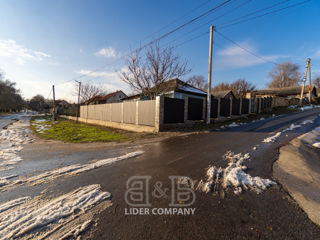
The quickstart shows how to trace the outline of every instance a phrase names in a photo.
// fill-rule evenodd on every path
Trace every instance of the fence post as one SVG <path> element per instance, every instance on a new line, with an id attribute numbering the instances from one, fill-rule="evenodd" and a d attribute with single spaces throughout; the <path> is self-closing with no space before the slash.
<path id="1" fill-rule="evenodd" d="M 121 123 L 125 122 L 124 121 L 124 104 L 122 101 L 121 106 Z"/>
<path id="2" fill-rule="evenodd" d="M 204 97 L 203 101 L 202 114 L 202 119 L 205 120 L 206 120 L 206 100 Z M 211 102 L 210 106 L 212 104 Z"/>
<path id="3" fill-rule="evenodd" d="M 232 117 L 232 113 L 233 99 L 231 98 L 229 98 L 230 102 L 230 107 L 229 105 L 230 112 L 229 116 Z"/>
<path id="4" fill-rule="evenodd" d="M 243 99 L 241 97 L 240 99 L 239 111 L 239 115 L 243 114 L 242 113 L 242 103 Z M 248 112 L 249 114 L 249 111 Z"/>
<path id="5" fill-rule="evenodd" d="M 185 97 L 184 100 L 185 100 L 184 103 L 184 121 L 185 123 L 188 119 L 188 97 Z"/>
<path id="6" fill-rule="evenodd" d="M 217 118 L 220 118 L 220 113 L 221 105 L 220 107 L 221 103 L 221 99 L 220 98 L 216 99 L 218 100 L 217 113 Z"/>
<path id="7" fill-rule="evenodd" d="M 258 101 L 258 112 L 260 115 L 261 111 L 261 106 L 262 102 L 261 97 Z"/>
<path id="8" fill-rule="evenodd" d="M 155 126 L 156 132 L 159 132 L 161 130 L 164 120 L 164 97 L 162 96 L 157 96 L 156 99 L 156 103 L 155 120 Z"/>
<path id="9" fill-rule="evenodd" d="M 135 124 L 138 125 L 139 123 L 139 101 L 136 101 L 136 109 Z"/>

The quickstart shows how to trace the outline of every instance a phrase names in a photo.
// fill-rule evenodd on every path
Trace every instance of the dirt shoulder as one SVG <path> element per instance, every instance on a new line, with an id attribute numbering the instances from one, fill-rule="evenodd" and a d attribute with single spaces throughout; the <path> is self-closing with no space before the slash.
<path id="1" fill-rule="evenodd" d="M 273 167 L 274 175 L 287 190 L 292 197 L 296 200 L 299 205 L 313 222 L 320 225 L 320 151 L 317 149 L 312 147 L 312 144 L 316 138 L 320 136 L 313 131 L 312 131 L 294 139 L 288 144 L 280 148 L 280 153 L 279 158 L 275 163 Z"/>

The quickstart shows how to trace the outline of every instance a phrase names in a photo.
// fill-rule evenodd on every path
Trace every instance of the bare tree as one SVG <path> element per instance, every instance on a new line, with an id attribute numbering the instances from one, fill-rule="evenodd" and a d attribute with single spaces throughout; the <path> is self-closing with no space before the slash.
<path id="1" fill-rule="evenodd" d="M 320 86 L 320 76 L 317 76 L 313 81 L 313 85 L 317 87 L 315 88 L 319 88 Z"/>
<path id="2" fill-rule="evenodd" d="M 277 65 L 269 74 L 272 80 L 268 85 L 269 88 L 279 88 L 295 86 L 299 86 L 299 81 L 301 80 L 299 71 L 299 66 L 290 62 L 283 62 L 285 63 L 277 64 Z"/>
<path id="3" fill-rule="evenodd" d="M 190 77 L 187 81 L 187 83 L 193 86 L 202 90 L 206 91 L 207 85 L 206 81 L 203 75 L 194 75 Z"/>
<path id="4" fill-rule="evenodd" d="M 252 91 L 256 88 L 253 84 L 248 82 L 244 79 L 239 79 L 235 81 L 229 84 L 230 83 L 221 83 L 213 87 L 212 92 L 230 90 L 232 90 L 236 97 L 245 97 L 245 96 L 248 91 Z"/>
<path id="5" fill-rule="evenodd" d="M 80 94 L 80 102 L 83 103 L 87 101 L 93 97 L 97 96 L 104 95 L 107 93 L 106 89 L 103 87 L 87 83 L 81 85 Z M 78 95 L 79 87 L 78 83 L 75 83 L 74 94 L 76 96 Z"/>
<path id="6" fill-rule="evenodd" d="M 244 79 L 239 79 L 237 80 L 231 84 L 231 88 L 233 91 L 236 97 L 245 97 L 247 92 L 255 90 L 256 86 L 251 83 L 248 82 Z"/>
<path id="7" fill-rule="evenodd" d="M 174 78 L 178 78 L 190 72 L 186 61 L 182 61 L 180 57 L 174 53 L 173 47 L 168 47 L 161 49 L 158 43 L 152 45 L 148 48 L 144 54 L 142 54 L 141 49 L 134 52 L 129 56 L 127 57 L 126 61 L 127 71 L 123 71 L 119 72 L 120 79 L 128 84 L 132 88 L 134 92 L 140 93 L 151 98 L 151 99 L 158 95 L 162 91 L 164 91 L 161 84 L 166 81 Z"/>
<path id="8" fill-rule="evenodd" d="M 231 85 L 228 83 L 222 83 L 215 85 L 212 89 L 212 93 L 220 91 L 231 90 L 232 90 Z"/>

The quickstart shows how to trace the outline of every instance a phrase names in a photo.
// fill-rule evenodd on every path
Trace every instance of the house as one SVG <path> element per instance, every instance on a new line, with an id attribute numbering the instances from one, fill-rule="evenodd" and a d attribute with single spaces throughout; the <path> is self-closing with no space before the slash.
<path id="1" fill-rule="evenodd" d="M 226 90 L 224 91 L 218 91 L 212 92 L 212 96 L 215 98 L 221 98 L 234 99 L 236 98 L 232 90 Z"/>
<path id="2" fill-rule="evenodd" d="M 117 91 L 112 93 L 110 93 L 104 96 L 98 95 L 100 96 L 95 96 L 88 100 L 83 104 L 87 105 L 100 104 L 110 103 L 114 103 L 121 102 L 123 99 L 128 97 L 125 93 L 120 90 Z"/>
<path id="3" fill-rule="evenodd" d="M 176 79 L 169 80 L 160 84 L 157 88 L 158 95 L 164 96 L 172 98 L 184 99 L 185 97 L 189 97 L 201 99 L 205 99 L 207 94 L 206 92 L 180 80 L 180 79 L 176 78 Z M 137 94 L 123 99 L 123 101 L 129 101 L 146 100 L 150 98 L 142 94 Z M 156 91 L 156 87 L 154 87 L 150 89 L 151 92 Z"/>
<path id="4" fill-rule="evenodd" d="M 273 99 L 273 106 L 276 107 L 286 107 L 291 105 L 295 105 L 299 104 L 302 88 L 302 86 L 293 86 L 295 87 L 276 88 L 260 90 L 257 90 L 252 92 L 248 92 L 246 96 L 251 99 L 258 98 L 272 97 Z M 303 98 L 308 99 L 309 95 L 309 86 L 305 86 L 303 94 Z M 317 91 L 316 89 L 313 85 L 311 88 L 311 98 L 316 98 L 317 96 Z"/>
<path id="5" fill-rule="evenodd" d="M 260 90 L 255 91 L 247 93 L 247 98 L 258 97 L 274 97 L 293 98 L 300 98 L 302 87 L 303 86 L 293 86 L 295 87 L 276 88 Z M 317 97 L 317 92 L 316 87 L 312 86 L 311 89 L 311 97 L 313 97 L 313 98 Z M 304 91 L 304 97 L 308 97 L 309 95 L 309 86 L 305 86 Z"/>

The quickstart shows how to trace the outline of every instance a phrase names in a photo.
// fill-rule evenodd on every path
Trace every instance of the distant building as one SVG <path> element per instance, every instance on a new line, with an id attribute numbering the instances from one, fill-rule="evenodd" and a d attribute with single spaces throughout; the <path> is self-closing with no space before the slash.
<path id="1" fill-rule="evenodd" d="M 191 85 L 182 81 L 182 80 L 176 78 L 176 79 L 169 80 L 160 84 L 157 88 L 158 95 L 173 98 L 184 99 L 185 97 L 189 97 L 202 99 L 206 98 L 206 92 Z M 143 100 L 147 100 L 150 98 L 141 94 L 137 94 L 123 99 L 123 101 L 132 101 Z M 156 90 L 156 88 L 154 87 L 150 89 L 151 92 Z"/>
<path id="2" fill-rule="evenodd" d="M 120 90 L 112 93 L 110 93 L 104 96 L 97 96 L 93 97 L 85 102 L 84 104 L 86 105 L 101 104 L 110 103 L 114 103 L 121 102 L 123 99 L 128 97 L 125 93 Z"/>
<path id="3" fill-rule="evenodd" d="M 212 92 L 212 96 L 215 98 L 223 98 L 234 99 L 236 98 L 232 90 L 226 90 L 224 91 L 218 91 Z"/>
<path id="4" fill-rule="evenodd" d="M 258 97 L 274 97 L 293 98 L 300 98 L 302 87 L 303 86 L 295 86 L 295 87 L 275 88 L 270 89 L 258 90 L 250 92 L 247 93 L 247 98 Z M 311 97 L 316 98 L 317 96 L 317 91 L 316 87 L 312 86 L 311 89 Z M 304 97 L 308 97 L 309 95 L 309 86 L 305 86 L 304 91 Z"/>

